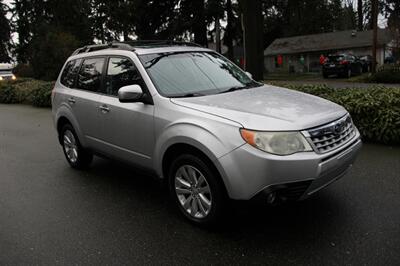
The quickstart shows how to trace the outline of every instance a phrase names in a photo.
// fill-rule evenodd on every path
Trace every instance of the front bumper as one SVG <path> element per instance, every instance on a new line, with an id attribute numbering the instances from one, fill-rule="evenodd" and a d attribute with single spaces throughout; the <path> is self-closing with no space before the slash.
<path id="1" fill-rule="evenodd" d="M 354 162 L 362 144 L 358 130 L 355 136 L 346 144 L 328 153 L 322 154 L 318 154 L 314 152 L 307 152 L 299 153 L 287 156 L 279 156 L 266 153 L 259 150 L 247 144 L 240 147 L 228 154 L 218 159 L 218 166 L 230 198 L 241 200 L 247 200 L 252 198 L 259 193 L 268 193 L 280 190 L 291 192 L 294 189 L 297 193 L 297 199 L 303 199 L 323 188 L 341 177 L 348 171 Z M 302 190 L 297 187 L 301 186 Z"/>

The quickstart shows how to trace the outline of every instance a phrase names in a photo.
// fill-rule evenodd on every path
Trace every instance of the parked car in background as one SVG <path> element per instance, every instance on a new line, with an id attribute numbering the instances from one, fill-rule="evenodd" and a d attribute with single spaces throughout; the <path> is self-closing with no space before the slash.
<path id="1" fill-rule="evenodd" d="M 343 176 L 352 165 L 361 146 L 360 135 L 349 114 L 343 107 L 327 100 L 296 91 L 267 85 L 254 81 L 250 75 L 216 52 L 192 44 L 171 42 L 152 43 L 139 45 L 134 42 L 92 46 L 79 49 L 67 60 L 55 85 L 52 95 L 53 115 L 61 146 L 68 162 L 73 168 L 83 169 L 90 164 L 94 154 L 127 162 L 151 170 L 155 175 L 168 181 L 170 193 L 177 207 L 185 217 L 194 223 L 202 225 L 212 224 L 225 215 L 228 199 L 247 200 L 259 195 L 269 203 L 282 200 L 298 200 L 306 198 Z"/>
<path id="2" fill-rule="evenodd" d="M 0 81 L 11 80 L 16 80 L 16 76 L 12 73 L 13 68 L 12 64 L 4 63 L 0 63 Z"/>
<path id="3" fill-rule="evenodd" d="M 349 78 L 353 76 L 358 75 L 363 73 L 363 65 L 358 58 L 352 55 L 346 54 L 341 54 L 337 55 L 330 55 L 327 57 L 322 69 L 323 77 L 327 78 L 333 75 L 341 77 Z"/>
<path id="4" fill-rule="evenodd" d="M 372 67 L 372 56 L 370 55 L 363 55 L 365 56 L 360 56 L 359 59 L 362 65 L 363 74 L 364 73 L 366 73 L 371 71 Z"/>

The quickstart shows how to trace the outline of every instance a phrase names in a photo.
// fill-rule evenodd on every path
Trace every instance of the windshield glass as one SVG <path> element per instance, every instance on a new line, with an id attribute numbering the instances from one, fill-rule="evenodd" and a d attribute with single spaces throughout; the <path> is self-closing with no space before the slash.
<path id="1" fill-rule="evenodd" d="M 215 53 L 201 52 L 181 52 L 177 53 L 166 53 L 142 55 L 139 57 L 160 94 L 167 97 L 185 97 L 215 94 L 233 90 L 261 86 L 261 84 L 252 80 L 238 67 L 223 57 Z"/>

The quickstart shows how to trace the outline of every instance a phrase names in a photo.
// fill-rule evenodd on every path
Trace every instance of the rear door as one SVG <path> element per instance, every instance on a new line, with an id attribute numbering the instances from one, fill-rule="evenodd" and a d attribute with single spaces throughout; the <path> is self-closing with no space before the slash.
<path id="1" fill-rule="evenodd" d="M 67 103 L 71 108 L 80 128 L 82 134 L 85 138 L 86 142 L 90 147 L 95 148 L 99 137 L 99 132 L 101 129 L 101 124 L 99 107 L 100 94 L 102 90 L 102 76 L 106 61 L 105 57 L 93 57 L 83 59 L 73 88 L 70 92 L 68 98 L 66 99 Z"/>
<path id="2" fill-rule="evenodd" d="M 146 86 L 141 76 L 134 63 L 130 58 L 110 55 L 104 77 L 104 93 L 100 100 L 100 105 L 102 109 L 101 118 L 103 125 L 100 138 L 104 141 L 103 146 L 104 152 L 118 158 L 146 167 L 151 167 L 154 145 L 154 126 L 153 121 L 154 109 L 154 105 L 141 103 L 121 103 L 118 98 L 118 91 L 121 87 L 135 84 L 140 85 L 143 91 L 147 91 Z"/>

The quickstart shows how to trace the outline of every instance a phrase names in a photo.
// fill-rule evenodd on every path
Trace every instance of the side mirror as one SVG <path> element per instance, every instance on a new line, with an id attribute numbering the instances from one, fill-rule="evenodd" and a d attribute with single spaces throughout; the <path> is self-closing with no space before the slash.
<path id="1" fill-rule="evenodd" d="M 245 72 L 247 76 L 251 79 L 253 79 L 253 77 L 251 73 L 249 72 Z"/>
<path id="2" fill-rule="evenodd" d="M 123 103 L 127 103 L 140 102 L 142 99 L 144 94 L 143 91 L 139 85 L 128 85 L 130 86 L 125 86 L 119 89 L 118 94 L 119 101 Z"/>

